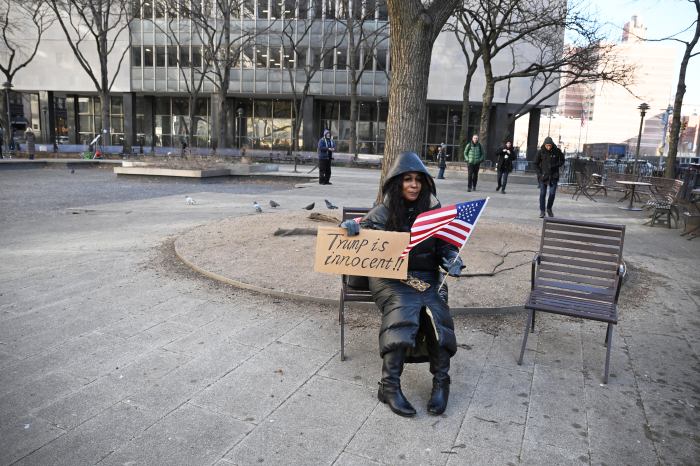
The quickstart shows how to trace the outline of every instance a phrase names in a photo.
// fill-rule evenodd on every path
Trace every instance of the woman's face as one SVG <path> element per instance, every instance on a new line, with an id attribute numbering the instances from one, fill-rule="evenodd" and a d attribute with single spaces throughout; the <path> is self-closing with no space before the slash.
<path id="1" fill-rule="evenodd" d="M 420 194 L 422 186 L 422 174 L 415 172 L 404 173 L 402 179 L 403 183 L 402 185 L 403 187 L 402 192 L 404 199 L 410 202 L 413 202 L 417 200 Z"/>

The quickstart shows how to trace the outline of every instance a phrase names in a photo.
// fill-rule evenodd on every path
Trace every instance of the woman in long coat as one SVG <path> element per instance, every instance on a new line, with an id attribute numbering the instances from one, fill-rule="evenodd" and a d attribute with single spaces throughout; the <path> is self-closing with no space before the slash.
<path id="1" fill-rule="evenodd" d="M 374 301 L 383 314 L 379 337 L 379 350 L 383 360 L 381 381 L 379 382 L 378 399 L 389 406 L 392 411 L 402 416 L 412 416 L 417 413 L 401 391 L 400 379 L 405 363 L 420 362 L 429 362 L 434 381 L 427 412 L 437 415 L 444 412 L 448 401 L 450 380 L 449 374 L 450 360 L 457 348 L 453 321 L 446 301 L 439 292 L 442 274 L 438 268 L 443 267 L 451 276 L 460 276 L 463 266 L 456 247 L 439 239 L 430 238 L 418 244 L 410 251 L 408 258 L 408 276 L 430 285 L 424 292 L 398 279 L 369 277 L 369 285 Z M 418 156 L 411 152 L 403 152 L 395 161 L 387 175 L 382 189 L 384 200 L 370 211 L 359 223 L 362 228 L 390 231 L 409 232 L 418 214 L 441 207 L 435 195 L 435 184 L 430 174 Z M 349 220 L 340 224 L 352 235 L 360 231 L 356 222 Z"/>
<path id="2" fill-rule="evenodd" d="M 30 159 L 34 159 L 35 151 L 35 134 L 31 128 L 27 128 L 25 134 L 25 138 L 27 146 L 27 152 Z"/>

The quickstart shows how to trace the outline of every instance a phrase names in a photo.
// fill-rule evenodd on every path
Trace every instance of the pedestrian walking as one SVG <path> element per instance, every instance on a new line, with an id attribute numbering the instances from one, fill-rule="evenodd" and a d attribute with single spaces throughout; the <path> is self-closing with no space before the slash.
<path id="1" fill-rule="evenodd" d="M 468 167 L 468 192 L 476 189 L 480 164 L 484 160 L 484 155 L 482 147 L 479 141 L 479 136 L 475 134 L 465 148 L 464 153 L 464 159 Z"/>
<path id="2" fill-rule="evenodd" d="M 539 200 L 540 214 L 540 218 L 544 218 L 546 209 L 546 214 L 550 217 L 554 216 L 552 209 L 559 179 L 559 171 L 565 162 L 564 156 L 560 149 L 554 144 L 551 137 L 546 137 L 543 144 L 536 154 L 535 160 L 535 164 L 540 193 Z"/>
<path id="3" fill-rule="evenodd" d="M 437 179 L 445 179 L 444 174 L 446 167 L 446 162 L 447 156 L 445 151 L 445 147 L 444 143 L 438 147 L 438 152 L 436 155 L 436 159 L 438 166 L 439 170 L 438 174 Z"/>
<path id="4" fill-rule="evenodd" d="M 333 158 L 333 154 L 336 150 L 336 146 L 335 142 L 332 138 L 330 130 L 326 129 L 323 134 L 323 136 L 318 143 L 318 152 L 319 184 L 324 185 L 331 185 L 330 179 L 331 175 L 331 162 Z"/>
<path id="5" fill-rule="evenodd" d="M 451 357 L 455 354 L 457 347 L 453 321 L 446 300 L 440 295 L 441 267 L 451 276 L 460 276 L 464 267 L 455 246 L 435 237 L 431 237 L 412 247 L 408 256 L 408 280 L 368 277 L 373 299 L 382 312 L 382 320 L 379 335 L 379 352 L 383 360 L 381 381 L 379 382 L 378 399 L 400 416 L 411 417 L 417 412 L 402 392 L 400 382 L 405 363 L 430 362 L 429 370 L 433 376 L 432 392 L 426 408 L 430 414 L 437 415 L 444 413 L 448 401 L 450 381 L 449 373 Z M 397 158 L 388 173 L 382 188 L 383 202 L 375 207 L 358 223 L 354 220 L 344 221 L 341 225 L 350 236 L 358 234 L 360 229 L 408 232 L 419 214 L 440 207 L 433 179 L 416 153 L 403 151 Z"/>
<path id="6" fill-rule="evenodd" d="M 29 126 L 25 133 L 25 139 L 27 146 L 27 152 L 30 160 L 33 160 L 35 155 L 35 136 L 33 131 Z"/>
<path id="7" fill-rule="evenodd" d="M 498 149 L 496 153 L 497 159 L 496 165 L 497 171 L 497 193 L 500 189 L 503 194 L 507 193 L 505 191 L 509 174 L 513 168 L 513 161 L 515 154 L 510 140 L 506 140 L 504 145 Z"/>

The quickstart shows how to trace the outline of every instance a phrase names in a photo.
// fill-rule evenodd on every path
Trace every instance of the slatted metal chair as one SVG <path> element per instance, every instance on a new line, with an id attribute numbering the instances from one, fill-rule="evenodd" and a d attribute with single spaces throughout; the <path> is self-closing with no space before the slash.
<path id="1" fill-rule="evenodd" d="M 341 275 L 341 288 L 339 310 L 341 361 L 345 360 L 344 342 L 345 332 L 345 302 L 373 302 L 366 277 L 354 277 L 346 275 Z M 365 208 L 343 207 L 342 216 L 343 220 L 353 219 L 358 217 L 362 217 L 368 213 L 371 208 Z"/>
<path id="2" fill-rule="evenodd" d="M 653 226 L 657 223 L 665 223 L 669 229 L 673 219 L 678 227 L 680 216 L 678 205 L 678 200 L 679 194 L 683 186 L 683 180 L 662 179 L 666 183 L 655 185 L 655 189 L 650 192 L 651 196 L 645 207 L 651 209 L 650 219 L 646 224 Z"/>
<path id="3" fill-rule="evenodd" d="M 607 348 L 603 383 L 608 381 L 610 350 L 612 343 L 612 326 L 618 322 L 617 303 L 624 273 L 624 266 L 622 255 L 625 231 L 625 226 L 554 218 L 544 218 L 540 249 L 533 259 L 531 274 L 531 291 L 525 307 L 528 313 L 518 364 L 522 362 L 529 332 L 534 332 L 536 312 L 545 312 L 604 322 L 608 324 L 605 341 Z"/>

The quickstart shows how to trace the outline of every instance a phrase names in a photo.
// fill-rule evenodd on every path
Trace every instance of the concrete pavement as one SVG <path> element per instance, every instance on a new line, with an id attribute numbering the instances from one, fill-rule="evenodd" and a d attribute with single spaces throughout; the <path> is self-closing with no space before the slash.
<path id="1" fill-rule="evenodd" d="M 419 410 L 417 419 L 400 419 L 375 399 L 381 361 L 376 354 L 377 312 L 354 307 L 350 312 L 346 362 L 339 362 L 337 308 L 261 296 L 208 280 L 182 265 L 173 255 L 172 240 L 190 228 L 226 217 L 252 214 L 251 201 L 265 194 L 293 206 L 329 198 L 341 204 L 368 205 L 378 186 L 378 171 L 334 168 L 333 186 L 274 184 L 138 183 L 95 169 L 59 172 L 49 169 L 0 171 L 1 235 L 0 264 L 0 464 L 441 464 L 695 464 L 700 456 L 698 429 L 700 402 L 700 285 L 696 282 L 700 241 L 687 241 L 675 230 L 642 226 L 643 215 L 619 210 L 614 200 L 574 201 L 561 192 L 554 207 L 558 216 L 626 223 L 625 256 L 632 271 L 620 299 L 620 323 L 614 331 L 610 384 L 602 386 L 604 325 L 541 315 L 521 367 L 516 364 L 525 313 L 490 316 L 458 316 L 455 321 L 460 348 L 452 363 L 452 389 L 447 413 L 436 418 L 425 413 L 431 382 L 426 365 L 409 365 L 402 380 L 407 396 Z M 508 195 L 493 194 L 486 215 L 498 221 L 537 226 L 536 187 L 511 182 Z M 467 199 L 464 180 L 450 171 L 437 188 L 443 204 Z M 482 178 L 475 196 L 490 194 L 495 184 Z M 197 199 L 196 210 L 184 202 L 185 193 Z"/>

